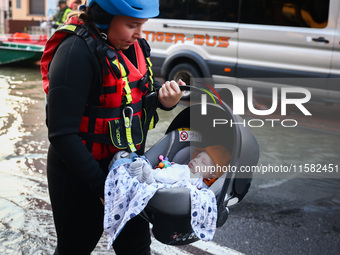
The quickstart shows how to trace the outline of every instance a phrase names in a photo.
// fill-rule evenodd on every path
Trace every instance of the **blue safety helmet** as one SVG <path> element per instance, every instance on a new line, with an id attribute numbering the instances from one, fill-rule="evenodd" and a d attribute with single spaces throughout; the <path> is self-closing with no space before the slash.
<path id="1" fill-rule="evenodd" d="M 95 2 L 104 10 L 108 13 L 112 15 L 120 15 L 133 17 L 137 18 L 146 19 L 155 17 L 159 15 L 159 0 L 88 0 L 88 6 L 91 7 Z"/>

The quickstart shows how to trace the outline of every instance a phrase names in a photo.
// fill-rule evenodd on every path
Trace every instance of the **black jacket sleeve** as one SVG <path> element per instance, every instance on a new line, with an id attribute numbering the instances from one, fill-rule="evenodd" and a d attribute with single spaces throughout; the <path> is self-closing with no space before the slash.
<path id="1" fill-rule="evenodd" d="M 50 65 L 49 74 L 50 81 L 49 85 L 48 106 L 48 136 L 51 144 L 57 152 L 59 156 L 79 178 L 88 183 L 91 188 L 102 198 L 104 193 L 104 185 L 106 176 L 104 172 L 83 143 L 79 135 L 79 128 L 84 111 L 86 105 L 95 88 L 99 81 L 98 73 L 96 70 L 96 61 L 87 46 L 84 40 L 76 36 L 69 36 L 59 47 L 56 52 Z"/>

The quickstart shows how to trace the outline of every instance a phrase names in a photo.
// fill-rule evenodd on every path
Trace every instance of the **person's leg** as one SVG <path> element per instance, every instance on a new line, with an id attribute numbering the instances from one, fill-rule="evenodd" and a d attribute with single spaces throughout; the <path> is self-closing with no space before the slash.
<path id="1" fill-rule="evenodd" d="M 113 244 L 113 247 L 117 255 L 131 255 L 129 254 L 138 255 L 147 255 L 151 254 L 150 248 L 151 240 L 150 233 L 149 224 L 146 220 L 139 216 L 137 216 L 127 222 L 127 223 Z"/>
<path id="2" fill-rule="evenodd" d="M 95 247 L 101 236 L 103 231 L 103 221 L 104 207 L 95 193 L 91 191 L 87 184 L 81 183 L 77 177 L 72 174 L 62 162 L 50 146 L 48 157 L 47 173 L 50 197 L 52 206 L 53 214 L 57 235 L 57 242 L 56 255 L 75 254 L 80 254 L 85 255 L 90 254 Z"/>

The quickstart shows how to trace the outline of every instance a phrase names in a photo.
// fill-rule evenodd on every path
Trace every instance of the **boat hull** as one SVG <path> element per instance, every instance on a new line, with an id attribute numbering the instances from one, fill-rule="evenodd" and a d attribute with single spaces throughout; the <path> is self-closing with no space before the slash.
<path id="1" fill-rule="evenodd" d="M 31 63 L 40 60 L 44 50 L 44 46 L 40 45 L 28 44 L 13 43 L 9 42 L 4 42 L 0 44 L 0 65 L 14 63 Z"/>

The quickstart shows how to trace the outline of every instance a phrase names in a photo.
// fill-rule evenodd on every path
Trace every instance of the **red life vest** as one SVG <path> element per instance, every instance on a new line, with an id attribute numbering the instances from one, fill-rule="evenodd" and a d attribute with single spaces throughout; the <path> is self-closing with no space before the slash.
<path id="1" fill-rule="evenodd" d="M 98 105 L 87 105 L 79 129 L 79 134 L 82 138 L 83 142 L 92 153 L 95 159 L 111 158 L 118 150 L 126 149 L 130 151 L 137 151 L 146 138 L 146 129 L 149 129 L 148 118 L 152 122 L 150 126 L 155 126 L 157 117 L 155 111 L 151 114 L 155 117 L 151 120 L 143 106 L 142 98 L 147 94 L 154 92 L 150 58 L 150 51 L 145 40 L 143 39 L 136 41 L 133 46 L 135 50 L 138 67 L 137 69 L 121 51 L 117 51 L 103 42 L 101 38 L 95 38 L 95 32 L 91 31 L 86 27 L 77 19 L 72 19 L 71 22 L 59 28 L 50 39 L 47 43 L 41 61 L 41 69 L 43 80 L 43 86 L 44 90 L 48 95 L 48 69 L 55 50 L 68 34 L 75 34 L 85 39 L 89 48 L 96 58 L 99 58 L 98 65 L 100 72 L 102 72 L 102 86 L 99 95 Z M 151 93 L 153 97 L 153 109 L 157 106 L 156 93 Z"/>

